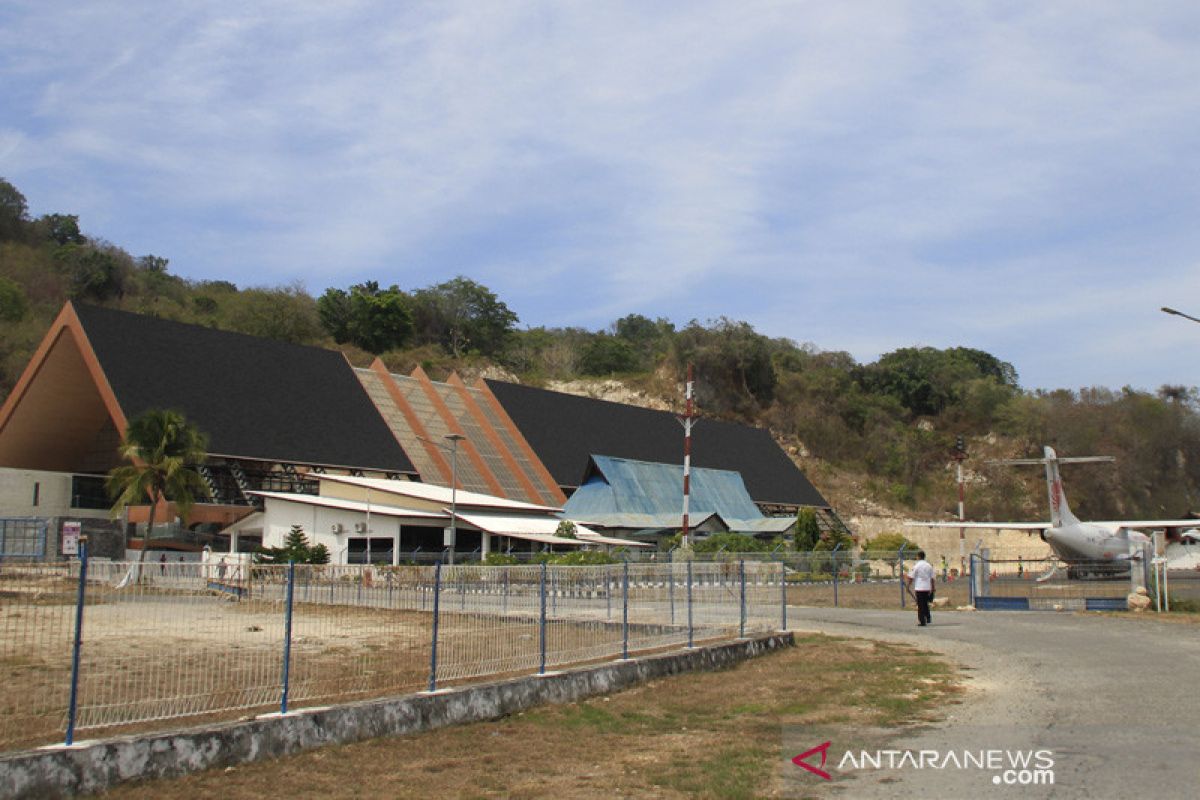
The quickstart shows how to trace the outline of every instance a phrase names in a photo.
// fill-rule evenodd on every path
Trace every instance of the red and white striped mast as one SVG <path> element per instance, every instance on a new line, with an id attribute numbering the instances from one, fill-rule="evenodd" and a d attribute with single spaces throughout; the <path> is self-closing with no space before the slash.
<path id="1" fill-rule="evenodd" d="M 689 529 L 690 470 L 691 448 L 691 435 L 693 423 L 693 366 L 690 362 L 687 367 L 686 396 L 686 411 L 685 416 L 679 420 L 683 425 L 685 433 L 683 471 L 682 544 L 685 548 L 690 546 Z"/>

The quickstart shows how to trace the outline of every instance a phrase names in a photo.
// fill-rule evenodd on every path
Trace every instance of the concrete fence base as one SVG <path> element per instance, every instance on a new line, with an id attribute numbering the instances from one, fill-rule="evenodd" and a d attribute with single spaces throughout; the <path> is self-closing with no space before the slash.
<path id="1" fill-rule="evenodd" d="M 546 703 L 565 703 L 622 689 L 641 682 L 691 671 L 717 670 L 795 643 L 792 635 L 783 633 L 588 667 L 541 676 L 528 676 L 504 681 L 451 688 L 432 694 L 420 694 L 288 713 L 161 734 L 127 736 L 82 743 L 69 748 L 57 746 L 0 757 L 0 798 L 46 798 L 101 791 L 123 781 L 179 776 L 190 772 L 285 756 L 321 746 L 406 734 L 462 723 L 495 719 Z"/>

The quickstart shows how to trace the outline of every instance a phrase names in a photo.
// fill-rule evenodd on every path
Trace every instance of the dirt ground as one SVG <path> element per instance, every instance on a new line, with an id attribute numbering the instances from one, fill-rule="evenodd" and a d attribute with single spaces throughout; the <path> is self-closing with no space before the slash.
<path id="1" fill-rule="evenodd" d="M 957 671 L 928 653 L 903 645 L 811 635 L 799 637 L 796 648 L 741 664 L 728 671 L 677 676 L 570 705 L 544 707 L 509 718 L 408 736 L 327 748 L 284 759 L 118 788 L 104 796 L 117 799 L 177 797 L 257 800 L 263 796 L 428 798 L 447 797 L 593 798 L 598 797 L 767 797 L 779 795 L 786 769 L 797 769 L 782 755 L 784 726 L 817 725 L 846 729 L 911 725 L 941 714 L 961 700 Z"/>
<path id="2" fill-rule="evenodd" d="M 77 727 L 79 739 L 239 717 L 272 709 L 280 702 L 284 629 L 283 604 L 266 600 L 234 601 L 226 595 L 166 592 L 111 598 L 86 605 Z M 289 698 L 291 708 L 401 694 L 427 688 L 431 663 L 431 615 L 417 611 L 297 603 L 294 613 Z M 34 603 L 0 605 L 0 751 L 61 742 L 65 734 L 74 623 L 73 597 L 63 594 Z M 537 670 L 539 664 L 539 630 L 536 618 L 442 611 L 439 635 L 439 685 Z M 613 657 L 621 651 L 621 625 L 594 620 L 551 620 L 547 630 L 547 667 Z M 630 651 L 644 651 L 686 642 L 686 633 L 636 625 L 630 632 Z M 697 631 L 697 639 L 712 637 L 714 630 Z"/>

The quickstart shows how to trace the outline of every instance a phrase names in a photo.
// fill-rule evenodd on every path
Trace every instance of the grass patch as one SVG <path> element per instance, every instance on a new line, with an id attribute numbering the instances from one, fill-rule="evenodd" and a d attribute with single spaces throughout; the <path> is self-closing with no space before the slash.
<path id="1" fill-rule="evenodd" d="M 276 761 L 119 788 L 109 795 L 114 798 L 149 798 L 167 795 L 236 800 L 280 795 L 346 797 L 384 796 L 401 798 L 456 797 L 585 798 L 624 795 L 675 798 L 751 798 L 778 792 L 783 769 L 792 767 L 780 756 L 784 726 L 819 725 L 844 730 L 843 740 L 852 740 L 858 731 L 918 724 L 932 720 L 932 709 L 945 709 L 960 690 L 957 671 L 931 654 L 901 645 L 805 634 L 797 647 L 756 659 L 723 672 L 686 674 L 647 683 L 620 693 L 568 705 L 543 707 L 501 720 L 319 750 Z"/>

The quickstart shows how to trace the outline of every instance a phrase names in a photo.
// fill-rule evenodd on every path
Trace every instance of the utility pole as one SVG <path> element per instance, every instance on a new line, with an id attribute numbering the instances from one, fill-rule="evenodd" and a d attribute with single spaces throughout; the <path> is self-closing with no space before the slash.
<path id="1" fill-rule="evenodd" d="M 679 419 L 685 430 L 683 473 L 682 539 L 681 544 L 685 548 L 690 546 L 689 521 L 691 439 L 692 428 L 694 423 L 693 412 L 693 366 L 690 362 L 687 367 L 687 376 L 685 393 L 686 403 L 686 409 L 685 416 Z"/>
<path id="2" fill-rule="evenodd" d="M 967 458 L 964 437 L 960 435 L 956 437 L 954 458 L 957 467 L 958 501 L 958 516 L 960 523 L 965 521 L 965 492 L 963 462 Z M 965 533 L 965 528 L 959 527 L 960 568 L 959 575 L 966 576 Z"/>

